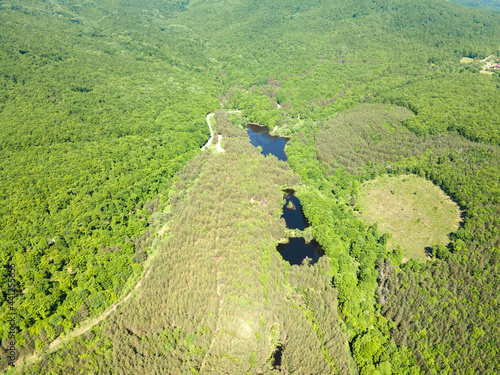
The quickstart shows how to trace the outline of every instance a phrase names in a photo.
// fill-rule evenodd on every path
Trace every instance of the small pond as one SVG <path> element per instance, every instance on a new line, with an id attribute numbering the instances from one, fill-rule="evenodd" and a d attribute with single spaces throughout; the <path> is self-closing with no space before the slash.
<path id="1" fill-rule="evenodd" d="M 290 238 L 288 243 L 284 244 L 279 244 L 277 248 L 284 260 L 288 261 L 292 265 L 298 265 L 302 264 L 302 261 L 307 257 L 311 259 L 310 264 L 316 263 L 323 254 L 324 256 L 324 252 L 319 244 L 313 240 L 308 245 L 303 237 L 299 237 L 297 238 Z"/>
<path id="2" fill-rule="evenodd" d="M 247 128 L 247 133 L 250 139 L 251 144 L 256 147 L 261 146 L 262 148 L 262 154 L 266 156 L 270 154 L 274 155 L 280 160 L 287 161 L 287 157 L 284 149 L 288 139 L 283 138 L 278 136 L 271 136 L 267 127 L 257 125 L 253 124 L 249 124 Z"/>
<path id="3" fill-rule="evenodd" d="M 291 229 L 295 229 L 304 230 L 308 226 L 309 226 L 306 218 L 303 213 L 301 205 L 299 200 L 294 194 L 294 190 L 286 190 L 284 197 L 286 202 L 283 206 L 283 212 L 282 216 L 285 220 L 287 228 Z"/>

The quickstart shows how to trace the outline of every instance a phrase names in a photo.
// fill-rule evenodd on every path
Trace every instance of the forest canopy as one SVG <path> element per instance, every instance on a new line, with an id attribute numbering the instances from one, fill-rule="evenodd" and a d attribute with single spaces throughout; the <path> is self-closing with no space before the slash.
<path id="1" fill-rule="evenodd" d="M 492 66 L 500 61 L 500 15 L 489 1 L 456 0 L 475 9 L 444 0 L 262 1 L 127 1 L 14 0 L 0 4 L 0 300 L 1 369 L 7 368 L 11 340 L 20 359 L 36 353 L 42 361 L 21 368 L 27 373 L 68 372 L 65 363 L 77 363 L 80 372 L 139 373 L 233 369 L 237 372 L 359 373 L 363 374 L 472 372 L 493 373 L 498 366 L 498 271 L 499 221 L 500 71 Z M 389 248 L 390 236 L 358 214 L 361 184 L 379 177 L 395 177 L 415 174 L 440 188 L 461 208 L 462 222 L 446 243 L 430 244 L 430 261 L 412 260 L 402 264 L 402 250 Z M 324 248 L 325 256 L 317 264 L 291 267 L 281 259 L 274 246 L 288 234 L 279 218 L 283 188 L 295 188 L 309 223 L 308 234 Z M 289 139 L 286 149 L 289 165 L 260 155 L 246 142 L 243 126 L 256 122 Z M 199 151 L 211 135 L 205 119 L 211 112 L 225 152 Z M 66 338 L 88 320 L 101 317 L 105 311 L 110 318 L 74 340 Z M 68 345 L 41 356 L 57 338 Z M 133 290 L 141 279 L 143 289 Z"/>

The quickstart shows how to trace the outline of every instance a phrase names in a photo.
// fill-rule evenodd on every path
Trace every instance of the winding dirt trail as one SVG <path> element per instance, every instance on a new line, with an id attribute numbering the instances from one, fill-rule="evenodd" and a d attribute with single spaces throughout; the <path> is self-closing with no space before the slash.
<path id="1" fill-rule="evenodd" d="M 218 135 L 218 141 L 216 145 L 216 148 L 218 153 L 224 152 L 226 151 L 222 148 L 221 143 L 222 139 L 223 139 L 222 135 Z"/>
<path id="2" fill-rule="evenodd" d="M 204 151 L 204 149 L 209 147 L 212 142 L 214 135 L 212 128 L 210 124 L 210 117 L 213 117 L 214 115 L 214 113 L 213 113 L 206 115 L 206 120 L 209 128 L 210 130 L 211 135 L 209 139 L 205 145 L 200 149 L 203 151 Z"/>
<path id="3" fill-rule="evenodd" d="M 209 148 L 212 142 L 214 137 L 214 133 L 210 123 L 210 118 L 214 116 L 214 113 L 209 113 L 206 117 L 207 124 L 210 130 L 211 135 L 209 139 L 205 145 L 201 148 L 201 151 L 203 151 L 207 148 Z M 222 153 L 226 151 L 221 147 L 221 140 L 222 142 L 223 137 L 222 135 L 218 135 L 218 141 L 216 145 L 216 149 L 218 153 Z M 227 113 L 241 113 L 241 111 L 239 110 L 236 110 L 232 111 L 227 111 Z"/>
<path id="4" fill-rule="evenodd" d="M 57 338 L 49 344 L 48 349 L 45 353 L 51 353 L 55 351 L 63 344 L 69 340 L 85 333 L 108 317 L 112 313 L 116 311 L 119 306 L 129 299 L 136 290 L 141 286 L 142 280 L 148 277 L 148 276 L 152 268 L 149 268 L 146 274 L 126 296 L 97 317 L 91 318 L 86 321 L 81 323 L 80 327 L 76 328 L 65 336 Z M 35 353 L 29 357 L 21 357 L 16 360 L 15 365 L 17 367 L 21 365 L 25 366 L 40 359 L 40 353 Z M 202 151 L 210 146 L 214 137 L 214 133 L 210 123 L 210 118 L 214 116 L 214 112 L 206 115 L 206 119 L 211 135 L 207 142 L 201 149 Z M 219 299 L 218 316 L 222 307 L 222 299 L 220 293 L 219 276 L 219 269 L 217 272 L 217 292 Z M 225 152 L 221 145 L 222 136 L 218 134 L 218 141 L 216 146 L 217 152 Z M 228 111 L 228 113 L 239 113 L 242 111 L 236 110 L 234 111 Z M 215 333 L 210 347 L 211 348 L 215 339 Z M 206 358 L 202 362 L 202 367 L 204 366 Z M 217 325 L 216 332 L 219 330 Z M 207 352 L 207 356 L 210 350 L 210 348 Z"/>
<path id="5" fill-rule="evenodd" d="M 100 323 L 112 313 L 116 311 L 117 307 L 129 299 L 132 295 L 141 285 L 143 279 L 147 278 L 151 270 L 151 267 L 145 275 L 127 295 L 122 299 L 115 304 L 109 307 L 107 310 L 97 317 L 90 319 L 81 323 L 81 326 L 77 328 L 72 331 L 67 335 L 63 337 L 59 337 L 50 343 L 48 349 L 45 353 L 51 353 L 55 351 L 63 344 L 69 340 L 85 333 L 95 326 Z M 26 365 L 39 359 L 39 355 L 40 354 L 36 353 L 27 358 L 25 357 L 18 358 L 15 364 L 16 367 L 20 365 Z"/>
<path id="6" fill-rule="evenodd" d="M 110 307 L 103 313 L 100 316 L 90 320 L 83 325 L 66 336 L 62 338 L 58 338 L 52 342 L 49 346 L 50 349 L 55 349 L 59 345 L 70 338 L 78 336 L 88 331 L 93 327 L 101 322 L 113 312 L 123 303 L 127 301 L 137 289 L 141 286 L 142 280 L 136 284 L 133 290 L 128 293 L 123 299 L 119 301 L 115 304 Z M 151 269 L 149 269 L 144 278 L 148 277 Z"/>

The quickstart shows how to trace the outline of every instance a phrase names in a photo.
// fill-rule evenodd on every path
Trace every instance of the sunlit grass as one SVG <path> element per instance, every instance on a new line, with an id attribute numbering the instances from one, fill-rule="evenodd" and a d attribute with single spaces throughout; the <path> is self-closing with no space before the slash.
<path id="1" fill-rule="evenodd" d="M 439 188 L 426 179 L 412 175 L 406 175 L 397 177 L 384 176 L 363 184 L 360 190 L 359 205 L 362 217 L 368 224 L 377 223 L 381 234 L 389 232 L 394 236 L 388 241 L 388 250 L 394 249 L 399 245 L 404 249 L 404 261 L 413 258 L 420 258 L 425 259 L 427 255 L 425 249 L 435 244 L 441 244 L 446 245 L 449 241 L 449 234 L 457 230 L 460 220 L 460 212 L 458 206 Z"/>

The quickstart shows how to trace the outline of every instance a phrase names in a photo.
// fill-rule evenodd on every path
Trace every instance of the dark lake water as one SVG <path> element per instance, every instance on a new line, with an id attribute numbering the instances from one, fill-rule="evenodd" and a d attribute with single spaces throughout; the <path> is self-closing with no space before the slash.
<path id="1" fill-rule="evenodd" d="M 288 261 L 292 265 L 300 265 L 306 257 L 311 259 L 311 264 L 316 263 L 324 252 L 318 243 L 314 240 L 307 244 L 304 238 L 300 237 L 298 238 L 290 238 L 288 243 L 284 244 L 279 244 L 277 248 L 284 260 Z M 248 125 L 247 132 L 252 145 L 256 147 L 262 146 L 262 154 L 266 156 L 270 154 L 275 155 L 279 160 L 288 161 L 284 149 L 288 140 L 277 136 L 270 136 L 268 128 L 255 125 Z M 304 215 L 302 209 L 299 199 L 294 195 L 294 191 L 290 189 L 285 191 L 284 197 L 286 201 L 283 207 L 283 217 L 288 228 L 302 230 L 309 226 L 307 220 Z"/>
<path id="2" fill-rule="evenodd" d="M 323 254 L 324 256 L 324 252 L 318 243 L 314 240 L 307 244 L 303 237 L 297 238 L 290 238 L 288 243 L 284 244 L 279 244 L 277 248 L 284 260 L 288 261 L 291 265 L 297 264 L 298 265 L 302 264 L 302 261 L 307 257 L 311 259 L 311 264 L 316 263 Z M 306 218 L 303 213 L 300 201 L 294 194 L 294 190 L 286 190 L 284 197 L 286 202 L 283 206 L 283 212 L 282 216 L 285 220 L 286 224 L 289 229 L 296 229 L 303 230 L 309 226 Z"/>
<path id="3" fill-rule="evenodd" d="M 297 264 L 298 265 L 302 264 L 302 261 L 307 257 L 311 259 L 311 264 L 316 263 L 324 253 L 319 244 L 315 240 L 308 243 L 301 237 L 299 238 L 290 238 L 288 243 L 284 244 L 279 244 L 277 248 L 284 260 L 288 261 L 291 265 Z M 304 230 L 309 225 L 303 213 L 299 199 L 294 194 L 293 190 L 286 190 L 284 197 L 286 202 L 283 207 L 283 212 L 282 216 L 285 220 L 286 224 L 289 229 L 295 229 Z"/>
<path id="4" fill-rule="evenodd" d="M 305 241 L 301 236 L 300 238 L 290 238 L 288 243 L 284 244 L 279 244 L 277 248 L 284 260 L 288 261 L 292 265 L 298 265 L 302 264 L 302 261 L 307 257 L 311 259 L 311 264 L 316 263 L 323 254 L 324 256 L 324 252 L 320 246 L 317 242 L 313 240 L 308 245 Z"/>
<path id="5" fill-rule="evenodd" d="M 282 216 L 285 220 L 288 229 L 295 229 L 304 230 L 308 225 L 307 221 L 303 213 L 301 205 L 299 200 L 292 192 L 288 191 L 284 197 L 286 201 L 283 207 L 283 212 Z"/>
<path id="6" fill-rule="evenodd" d="M 262 148 L 262 154 L 266 156 L 270 154 L 274 155 L 280 160 L 287 161 L 287 157 L 284 150 L 286 144 L 288 140 L 284 138 L 277 136 L 270 136 L 268 128 L 256 125 L 248 125 L 247 129 L 247 133 L 250 139 L 251 144 L 256 147 L 261 146 Z"/>

